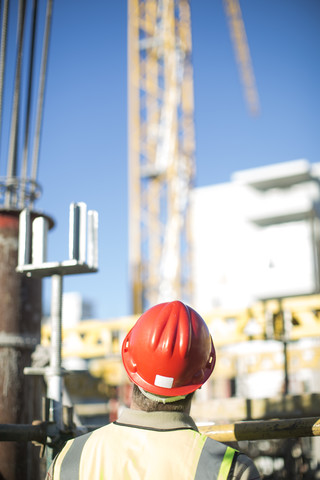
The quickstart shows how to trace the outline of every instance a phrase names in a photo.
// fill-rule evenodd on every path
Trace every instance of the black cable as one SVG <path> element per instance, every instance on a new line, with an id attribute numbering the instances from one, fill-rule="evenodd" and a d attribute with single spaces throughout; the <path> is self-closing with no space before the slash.
<path id="1" fill-rule="evenodd" d="M 39 157 L 40 136 L 41 132 L 42 120 L 44 97 L 45 86 L 47 65 L 49 45 L 51 25 L 53 0 L 48 0 L 47 4 L 46 19 L 45 31 L 44 38 L 44 42 L 41 65 L 40 84 L 38 99 L 38 104 L 35 136 L 33 152 L 32 163 L 32 172 L 31 176 L 32 182 L 32 193 L 35 193 L 37 174 L 38 169 Z"/>
<path id="2" fill-rule="evenodd" d="M 0 143 L 1 145 L 2 127 L 2 114 L 3 94 L 4 86 L 5 66 L 7 39 L 8 14 L 9 10 L 8 5 L 8 0 L 4 0 L 3 6 L 2 17 L 1 34 L 0 57 Z"/>
<path id="3" fill-rule="evenodd" d="M 30 129 L 31 105 L 32 95 L 33 81 L 35 42 L 35 37 L 37 21 L 38 1 L 37 0 L 33 0 L 32 5 L 31 33 L 31 39 L 29 59 L 29 70 L 27 92 L 27 100 L 25 122 L 25 131 L 23 153 L 22 165 L 21 178 L 22 186 L 20 200 L 20 207 L 25 207 L 26 187 L 28 160 L 29 133 Z"/>
<path id="4" fill-rule="evenodd" d="M 21 81 L 23 37 L 24 33 L 26 4 L 25 0 L 20 0 L 19 5 L 18 32 L 18 48 L 16 64 L 15 82 L 14 89 L 14 94 L 12 108 L 12 114 L 9 147 L 7 171 L 7 187 L 5 195 L 5 205 L 7 209 L 15 205 L 16 195 L 13 195 L 16 189 L 12 182 L 17 173 L 17 151 L 18 141 L 19 119 L 19 109 L 21 89 Z"/>

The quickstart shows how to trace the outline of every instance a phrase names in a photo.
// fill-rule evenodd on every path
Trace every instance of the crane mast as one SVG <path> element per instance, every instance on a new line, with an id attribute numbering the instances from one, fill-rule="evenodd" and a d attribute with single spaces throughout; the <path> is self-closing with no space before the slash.
<path id="1" fill-rule="evenodd" d="M 238 64 L 240 76 L 242 82 L 245 99 L 250 113 L 252 115 L 258 115 L 260 111 L 259 97 L 256 85 L 255 77 L 252 64 L 250 52 L 240 6 L 239 0 L 223 0 L 223 3 L 229 25 L 230 34 L 234 49 L 236 59 Z"/>
<path id="2" fill-rule="evenodd" d="M 189 194 L 193 184 L 194 172 L 193 76 L 191 58 L 191 33 L 189 0 L 128 0 L 128 66 L 129 132 L 129 259 L 134 313 L 138 313 L 153 304 L 178 298 L 188 300 L 191 290 L 191 241 L 189 229 Z"/>

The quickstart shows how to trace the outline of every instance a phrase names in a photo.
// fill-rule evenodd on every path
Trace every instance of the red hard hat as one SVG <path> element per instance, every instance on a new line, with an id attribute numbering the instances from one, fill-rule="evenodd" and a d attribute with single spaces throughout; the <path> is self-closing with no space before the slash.
<path id="1" fill-rule="evenodd" d="M 210 376 L 214 368 L 216 357 L 212 339 L 206 324 L 200 315 L 190 307 L 179 301 L 173 301 L 156 305 L 145 312 L 139 319 L 127 335 L 122 345 L 122 359 L 129 378 L 140 387 L 150 393 L 167 397 L 181 395 L 186 395 L 194 391 L 204 384 Z"/>

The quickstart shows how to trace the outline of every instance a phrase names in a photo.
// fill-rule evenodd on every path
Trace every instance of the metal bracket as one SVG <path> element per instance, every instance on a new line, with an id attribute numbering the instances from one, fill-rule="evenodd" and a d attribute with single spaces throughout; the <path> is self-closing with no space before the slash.
<path id="1" fill-rule="evenodd" d="M 68 373 L 61 365 L 62 323 L 62 308 L 63 276 L 73 274 L 98 272 L 98 212 L 90 210 L 88 214 L 85 203 L 74 203 L 70 205 L 69 228 L 69 260 L 61 262 L 46 262 L 47 248 L 47 237 L 48 225 L 45 218 L 37 218 L 31 223 L 30 211 L 26 208 L 21 212 L 19 222 L 19 245 L 18 264 L 16 271 L 29 277 L 52 277 L 51 310 L 51 329 L 50 362 L 49 366 L 41 367 L 26 367 L 23 372 L 27 375 L 41 375 L 45 377 L 47 386 L 46 411 L 44 415 L 46 423 L 46 437 L 50 437 L 51 442 L 46 444 L 56 451 L 59 444 L 67 438 L 74 436 L 74 426 L 72 420 L 72 409 L 63 406 L 62 399 L 62 392 L 63 388 L 62 381 L 63 376 Z"/>

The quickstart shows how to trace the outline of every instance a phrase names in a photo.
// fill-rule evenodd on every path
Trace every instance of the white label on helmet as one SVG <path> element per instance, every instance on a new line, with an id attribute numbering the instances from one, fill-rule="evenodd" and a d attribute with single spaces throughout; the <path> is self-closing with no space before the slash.
<path id="1" fill-rule="evenodd" d="M 174 378 L 160 375 L 156 375 L 155 381 L 154 384 L 156 386 L 166 388 L 172 388 Z"/>

